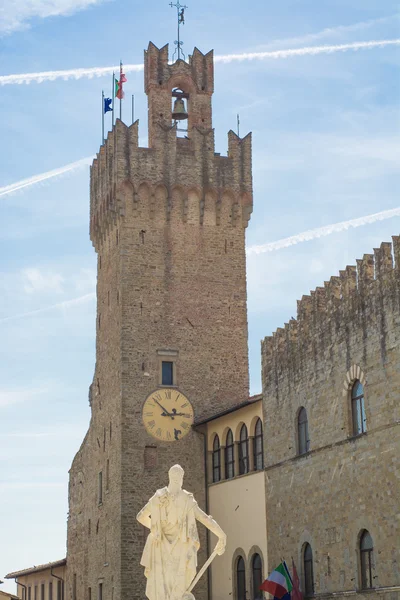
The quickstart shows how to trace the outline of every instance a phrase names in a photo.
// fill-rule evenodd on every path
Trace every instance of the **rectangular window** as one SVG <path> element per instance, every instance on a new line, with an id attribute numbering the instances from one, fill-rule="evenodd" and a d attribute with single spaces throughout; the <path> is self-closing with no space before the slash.
<path id="1" fill-rule="evenodd" d="M 41 600 L 45 600 L 45 585 L 43 582 L 41 585 Z"/>
<path id="2" fill-rule="evenodd" d="M 88 600 L 91 600 L 92 595 L 91 592 L 91 587 L 88 587 Z"/>
<path id="3" fill-rule="evenodd" d="M 34 587 L 34 600 L 38 600 L 38 587 L 36 584 Z"/>
<path id="4" fill-rule="evenodd" d="M 29 586 L 28 589 L 28 600 L 31 600 L 31 586 Z"/>
<path id="5" fill-rule="evenodd" d="M 103 500 L 103 489 L 102 472 L 99 472 L 98 477 L 98 504 L 102 504 Z"/>
<path id="6" fill-rule="evenodd" d="M 62 583 L 59 579 L 57 582 L 57 600 L 63 600 L 62 597 Z"/>
<path id="7" fill-rule="evenodd" d="M 53 600 L 53 586 L 52 582 L 49 582 L 48 589 L 48 600 Z"/>
<path id="8" fill-rule="evenodd" d="M 106 466 L 106 491 L 110 490 L 109 489 L 109 459 L 107 459 Z"/>
<path id="9" fill-rule="evenodd" d="M 103 600 L 103 583 L 99 583 L 98 592 L 98 600 Z"/>
<path id="10" fill-rule="evenodd" d="M 162 385 L 173 385 L 173 362 L 171 361 L 162 361 Z"/>
<path id="11" fill-rule="evenodd" d="M 73 580 L 72 595 L 72 599 L 75 600 L 76 600 L 77 588 L 77 577 L 75 572 L 73 575 Z"/>

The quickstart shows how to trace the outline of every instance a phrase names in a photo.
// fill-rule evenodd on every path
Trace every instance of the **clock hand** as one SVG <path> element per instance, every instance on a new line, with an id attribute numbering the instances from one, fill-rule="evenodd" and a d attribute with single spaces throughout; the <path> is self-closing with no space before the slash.
<path id="1" fill-rule="evenodd" d="M 163 411 L 164 415 L 163 413 L 162 416 L 169 416 L 173 419 L 174 418 L 172 414 L 167 411 L 156 399 L 154 399 L 155 401 Z"/>

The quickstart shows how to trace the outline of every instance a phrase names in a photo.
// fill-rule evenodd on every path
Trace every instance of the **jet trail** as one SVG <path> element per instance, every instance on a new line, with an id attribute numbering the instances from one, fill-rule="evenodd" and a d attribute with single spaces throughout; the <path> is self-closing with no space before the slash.
<path id="1" fill-rule="evenodd" d="M 37 175 L 31 177 L 3 187 L 0 187 L 0 197 L 9 194 L 38 183 L 54 177 L 60 176 L 70 171 L 75 170 L 83 166 L 91 164 L 95 156 L 91 157 L 88 157 L 66 165 L 60 168 L 56 169 Z"/>
<path id="2" fill-rule="evenodd" d="M 16 314 L 8 317 L 0 318 L 0 323 L 3 323 L 37 315 L 51 310 L 58 309 L 64 309 L 73 306 L 79 305 L 95 298 L 95 293 L 93 292 L 76 298 L 38 309 L 29 312 Z"/>
<path id="3" fill-rule="evenodd" d="M 275 251 L 308 241 L 329 235 L 333 233 L 341 232 L 350 228 L 355 228 L 383 220 L 389 219 L 400 215 L 400 207 L 365 216 L 310 230 L 273 242 L 261 245 L 254 245 L 247 248 L 246 251 L 247 255 L 258 254 Z"/>
<path id="4" fill-rule="evenodd" d="M 301 48 L 249 53 L 218 55 L 214 59 L 216 63 L 228 63 L 234 61 L 244 61 L 274 59 L 286 59 L 291 57 L 300 56 L 325 54 L 355 50 L 378 48 L 400 45 L 400 39 L 394 39 L 390 40 L 385 40 L 358 42 L 336 45 L 310 46 Z M 100 77 L 111 74 L 118 71 L 119 66 L 112 66 L 110 67 L 80 68 L 67 70 L 49 71 L 34 73 L 4 75 L 0 76 L 0 85 L 28 84 L 32 82 L 41 83 L 45 81 L 53 81 L 57 79 L 62 79 L 66 80 L 73 79 Z M 124 66 L 124 72 L 143 71 L 143 64 L 128 64 Z"/>

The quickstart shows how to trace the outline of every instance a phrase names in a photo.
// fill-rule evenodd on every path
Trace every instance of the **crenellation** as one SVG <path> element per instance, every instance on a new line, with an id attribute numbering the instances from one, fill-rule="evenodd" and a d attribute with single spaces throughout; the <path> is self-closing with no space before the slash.
<path id="1" fill-rule="evenodd" d="M 393 236 L 393 254 L 391 243 L 383 242 L 379 249 L 374 249 L 374 254 L 364 254 L 363 259 L 357 260 L 357 266 L 349 266 L 339 272 L 340 276 L 332 276 L 329 281 L 324 283 L 324 287 L 318 287 L 308 295 L 303 295 L 302 299 L 297 301 L 297 320 L 293 319 L 285 329 L 288 333 L 285 344 L 274 342 L 281 339 L 283 330 L 279 327 L 272 337 L 265 338 L 262 348 L 263 363 L 271 365 L 275 359 L 279 364 L 286 362 L 286 355 L 295 348 L 301 353 L 307 349 L 313 347 L 315 353 L 315 343 L 310 344 L 318 332 L 318 342 L 324 347 L 328 344 L 332 331 L 331 323 L 336 323 L 334 330 L 339 331 L 344 323 L 343 318 L 347 323 L 351 317 L 356 322 L 364 323 L 366 314 L 371 314 L 370 318 L 376 320 L 375 313 L 378 306 L 381 311 L 384 305 L 382 295 L 386 295 L 393 300 L 392 305 L 396 306 L 396 286 L 388 285 L 384 287 L 376 285 L 377 281 L 383 280 L 388 283 L 394 282 L 395 272 L 399 270 L 400 258 L 400 236 Z"/>

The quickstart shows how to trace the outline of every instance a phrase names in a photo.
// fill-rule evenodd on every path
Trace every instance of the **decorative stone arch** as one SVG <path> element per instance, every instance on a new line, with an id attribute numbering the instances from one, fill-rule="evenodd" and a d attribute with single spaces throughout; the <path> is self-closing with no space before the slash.
<path id="1" fill-rule="evenodd" d="M 234 431 L 233 430 L 234 437 L 234 441 L 235 443 L 239 443 L 240 441 L 240 433 L 243 425 L 245 425 L 247 429 L 248 434 L 249 436 L 249 425 L 246 421 L 242 420 L 237 424 L 237 425 Z"/>
<path id="2" fill-rule="evenodd" d="M 175 185 L 171 188 L 170 199 L 170 215 L 173 220 L 179 221 L 183 221 L 185 218 L 185 204 L 186 192 L 182 185 Z"/>
<path id="3" fill-rule="evenodd" d="M 165 185 L 160 183 L 155 185 L 151 196 L 151 217 L 157 222 L 163 223 L 167 219 L 168 213 L 168 191 Z"/>
<path id="4" fill-rule="evenodd" d="M 346 409 L 345 413 L 347 421 L 346 425 L 347 431 L 348 436 L 353 436 L 353 426 L 352 403 L 351 393 L 354 385 L 356 381 L 360 381 L 364 388 L 366 383 L 366 378 L 364 373 L 359 365 L 353 364 L 346 374 L 344 381 L 343 380 L 342 394 L 346 399 Z M 365 410 L 368 418 L 368 412 L 365 404 Z M 369 420 L 367 417 L 367 425 Z"/>
<path id="5" fill-rule="evenodd" d="M 115 184 L 112 195 L 115 199 L 116 209 L 120 216 L 124 216 L 128 206 L 130 210 L 135 209 L 135 192 L 133 183 L 130 180 L 126 179 L 117 186 Z"/>
<path id="6" fill-rule="evenodd" d="M 189 187 L 185 195 L 184 208 L 184 220 L 189 223 L 196 225 L 200 223 L 201 217 L 201 212 L 202 192 L 196 187 Z"/>
<path id="7" fill-rule="evenodd" d="M 218 198 L 216 193 L 214 189 L 206 188 L 204 195 L 204 202 L 202 222 L 205 225 L 217 225 L 217 204 Z"/>
<path id="8" fill-rule="evenodd" d="M 248 589 L 248 569 L 246 553 L 244 552 L 243 548 L 237 548 L 234 552 L 232 556 L 232 561 L 231 565 L 232 573 L 232 599 L 237 600 L 237 565 L 239 558 L 242 558 L 244 562 L 246 571 L 245 575 L 246 581 L 246 592 Z"/>
<path id="9" fill-rule="evenodd" d="M 224 188 L 226 189 L 221 190 L 221 196 L 220 200 L 221 200 L 219 208 L 219 212 L 222 223 L 228 223 L 232 225 L 233 223 L 232 214 L 233 216 L 233 205 L 238 201 L 233 190 Z"/>
<path id="10" fill-rule="evenodd" d="M 233 429 L 227 425 L 224 429 L 222 434 L 220 438 L 221 444 L 221 445 L 225 447 L 226 445 L 227 436 L 230 429 L 231 430 Z M 234 431 L 232 431 L 233 437 L 233 441 L 235 441 L 235 438 Z"/>
<path id="11" fill-rule="evenodd" d="M 258 545 L 253 545 L 250 550 L 247 557 L 246 574 L 246 586 L 250 593 L 250 597 L 254 599 L 253 580 L 253 558 L 255 554 L 259 555 L 261 559 L 262 569 L 262 580 L 264 579 L 265 573 L 265 562 L 263 554 L 261 550 Z"/>
<path id="12" fill-rule="evenodd" d="M 263 421 L 261 417 L 257 415 L 254 415 L 252 419 L 248 428 L 249 437 L 254 437 L 255 433 L 255 428 L 258 421 L 260 418 L 263 428 L 263 432 L 264 430 L 264 425 Z"/>

